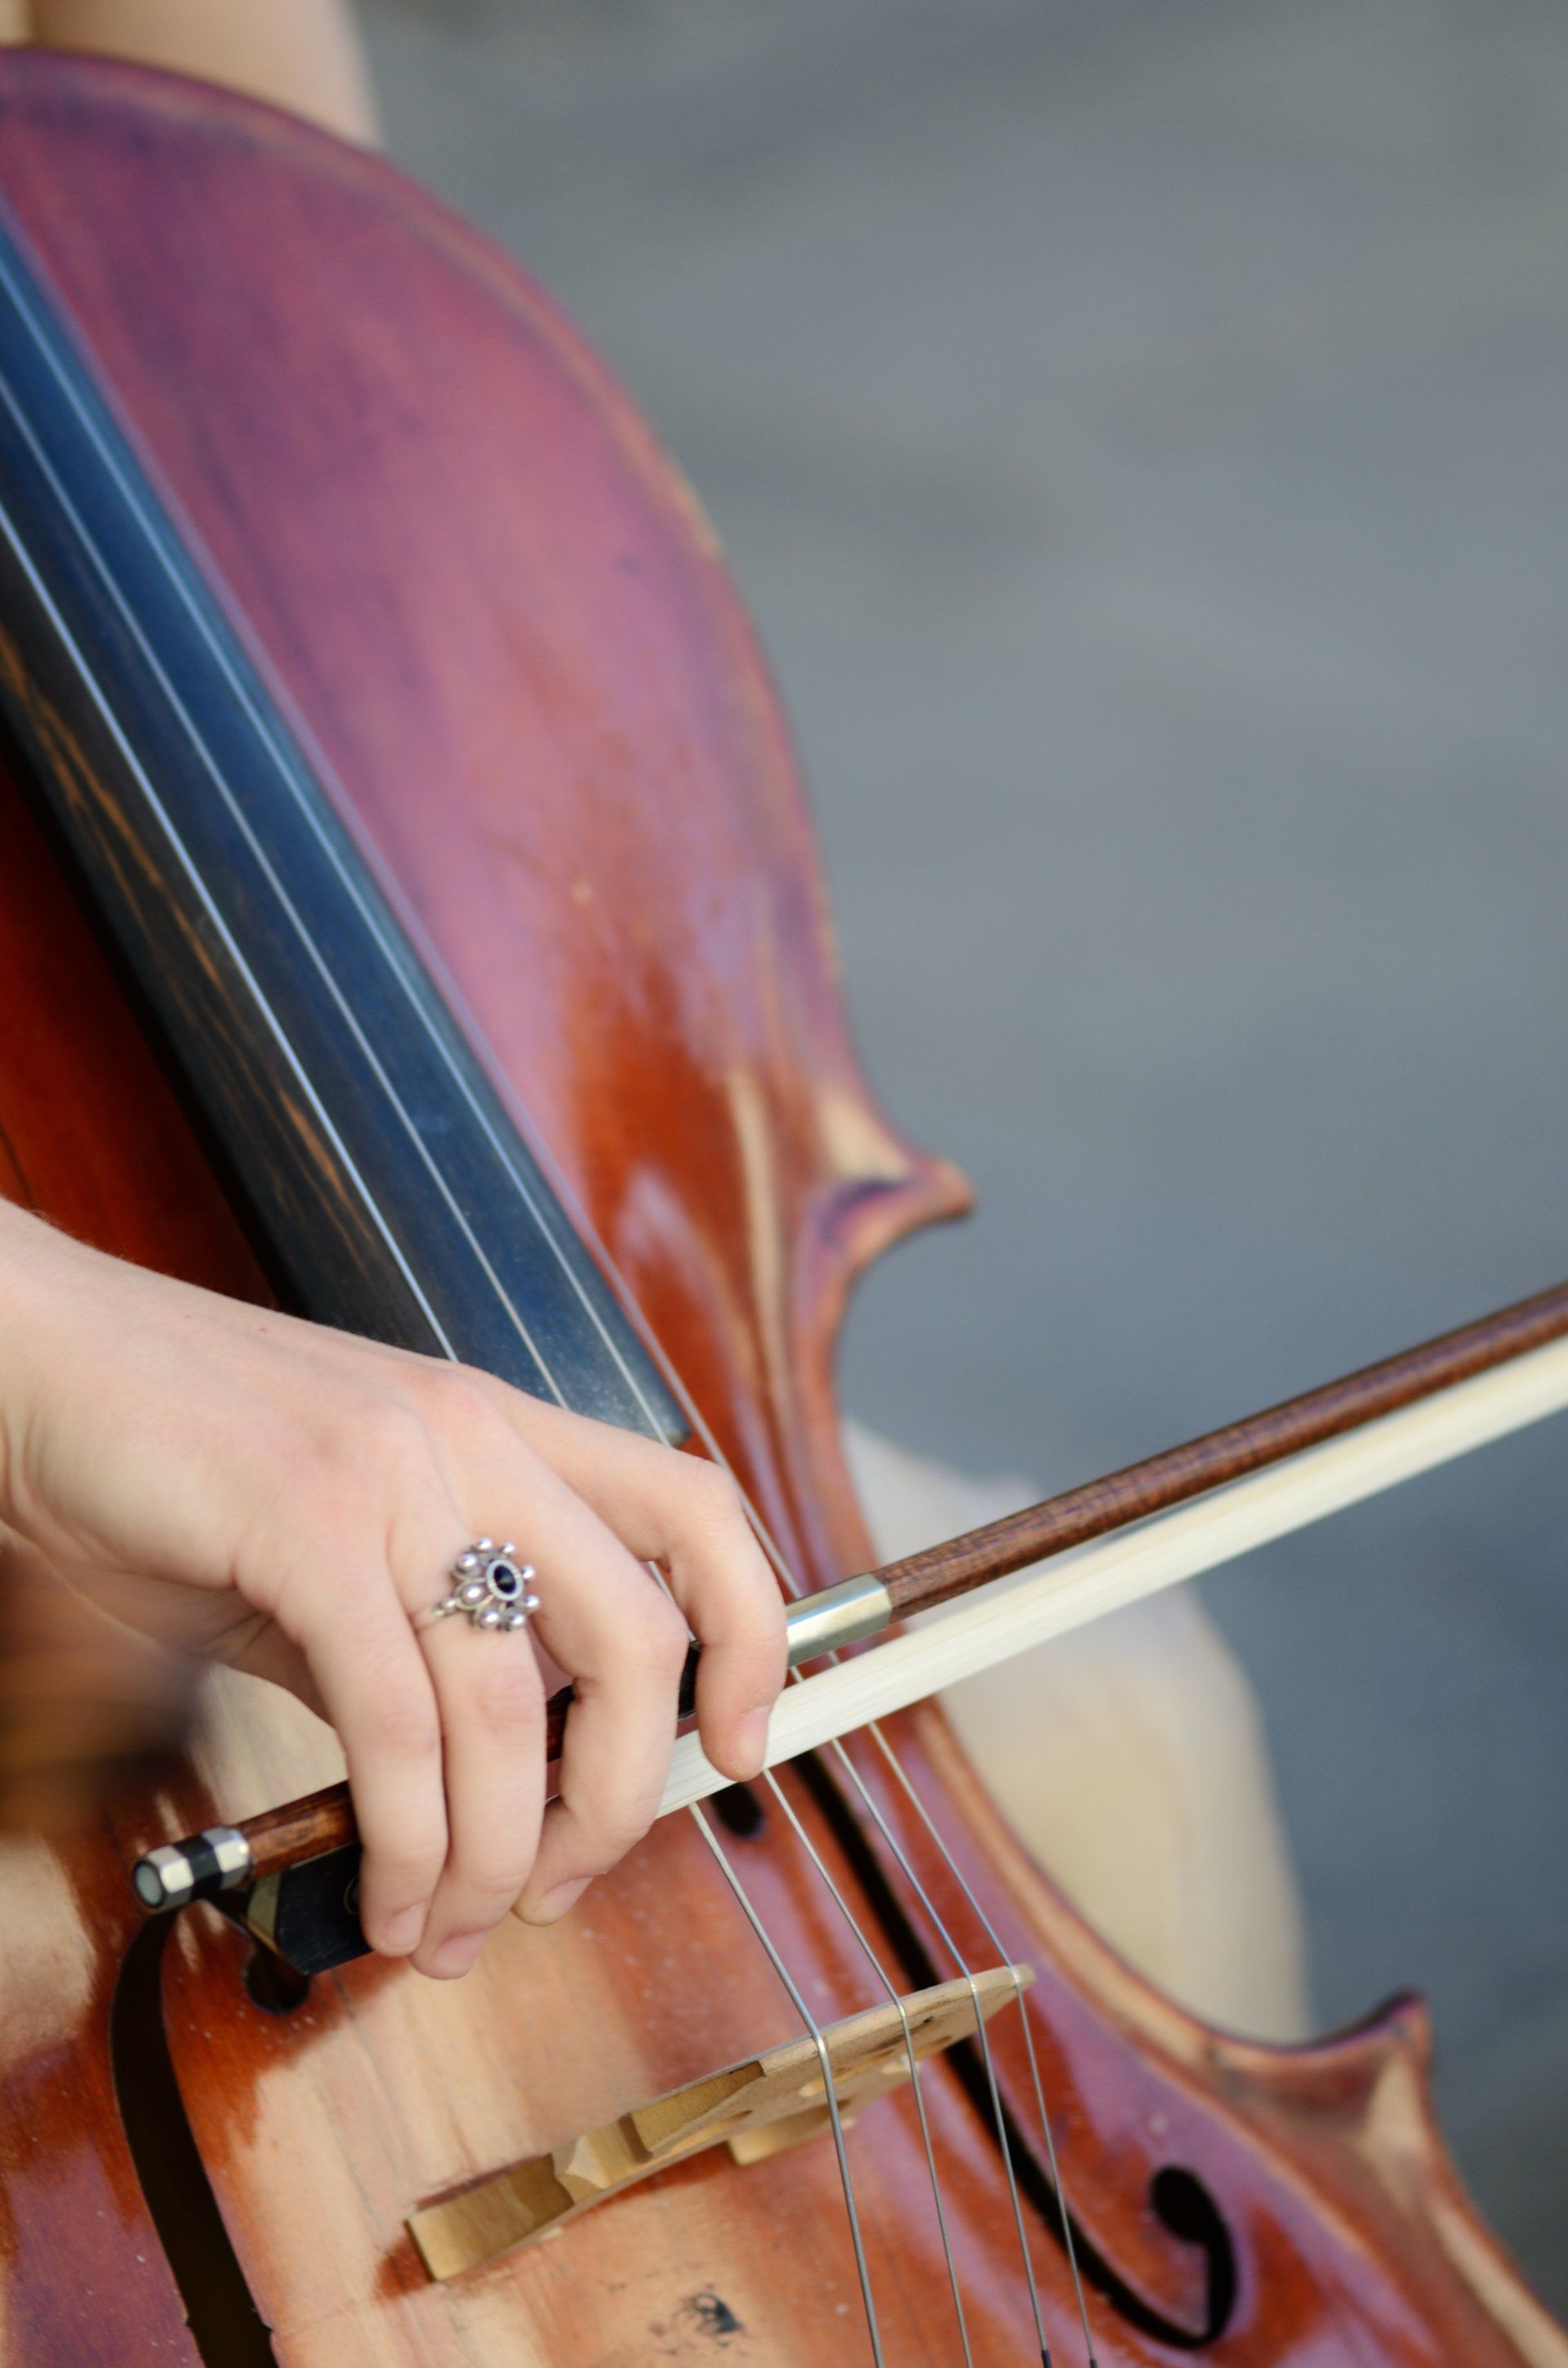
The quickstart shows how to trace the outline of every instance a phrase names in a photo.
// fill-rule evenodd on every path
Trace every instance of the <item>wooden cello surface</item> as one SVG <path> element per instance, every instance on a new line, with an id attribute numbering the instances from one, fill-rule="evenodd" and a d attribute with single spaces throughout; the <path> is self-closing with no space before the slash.
<path id="1" fill-rule="evenodd" d="M 703 1412 L 801 1587 L 822 1586 L 869 1559 L 835 1440 L 832 1338 L 854 1271 L 903 1230 L 963 1205 L 961 1180 L 903 1144 L 869 1100 L 845 1032 L 812 838 L 776 699 L 711 536 L 689 491 L 572 325 L 513 265 L 384 165 L 246 101 L 134 70 L 28 52 L 0 61 L 0 193 L 49 290 L 460 1016 Z M 370 1959 L 320 1979 L 290 2012 L 251 1996 L 244 1939 L 205 1909 L 180 1919 L 159 1961 L 140 1930 L 124 1869 L 149 1839 L 246 1815 L 338 1772 L 331 1739 L 290 1703 L 238 1680 L 221 1689 L 191 1763 L 70 1843 L 12 1842 L 0 1861 L 0 2328 L 16 2362 L 627 2363 L 649 2359 L 861 2362 L 869 2343 L 835 2157 L 823 2141 L 744 2167 L 709 2154 L 611 2202 L 544 2245 L 436 2285 L 403 2230 L 416 2204 L 799 2032 L 800 2020 L 693 1826 L 672 1818 L 557 1930 L 506 1929 L 467 1981 L 442 1987 Z M 1568 2348 L 1470 2210 L 1432 2127 L 1417 2007 L 1322 2048 L 1276 2053 L 1203 2030 L 1114 1961 L 1010 1842 L 934 1710 L 889 1727 L 969 1894 L 869 1743 L 853 1758 L 926 1893 L 903 1881 L 833 1763 L 783 1779 L 790 1802 L 904 1990 L 948 1975 L 941 1925 L 977 1966 L 1019 1957 L 1037 1968 L 1031 2007 L 1100 2362 L 1566 2363 Z M 0 1178 L 6 1190 L 108 1248 L 244 1296 L 270 1289 L 234 1206 L 244 1189 L 163 1075 L 131 994 L 12 768 L 0 799 L 0 983 L 15 1023 L 0 1042 Z M 889 2362 L 961 2358 L 917 2120 L 908 2095 L 879 2101 L 849 2142 L 869 2267 Z M 926 2094 L 974 2359 L 1009 2362 L 1039 2352 L 998 2143 L 972 2058 L 928 2075 Z M 778 1806 L 727 1849 L 815 2014 L 827 2021 L 877 2001 L 863 1953 Z M 1051 2357 L 1083 2356 L 1015 2015 L 994 2044 Z M 6 677 L 28 691 L 0 617 Z"/>

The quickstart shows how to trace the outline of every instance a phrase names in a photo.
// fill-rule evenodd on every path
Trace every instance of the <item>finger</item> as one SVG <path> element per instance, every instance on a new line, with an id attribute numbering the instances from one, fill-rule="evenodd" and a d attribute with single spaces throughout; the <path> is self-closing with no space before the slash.
<path id="1" fill-rule="evenodd" d="M 341 1581 L 300 1626 L 298 1637 L 329 1718 L 342 1742 L 364 1855 L 359 1882 L 360 1918 L 371 1948 L 389 1955 L 410 1954 L 418 1944 L 447 1851 L 448 1827 L 443 1789 L 441 1726 L 431 1675 L 383 1563 L 369 1563 L 358 1577 Z"/>
<path id="2" fill-rule="evenodd" d="M 764 1765 L 768 1715 L 787 1676 L 785 1607 L 777 1579 L 760 1548 L 735 1484 L 719 1466 L 654 1442 L 525 1402 L 497 1383 L 498 1404 L 633 1554 L 667 1568 L 671 1592 L 701 1645 L 696 1706 L 702 1746 L 716 1768 L 738 1781 L 756 1776 Z"/>
<path id="3" fill-rule="evenodd" d="M 701 1647 L 697 1674 L 696 1705 L 699 1736 L 708 1757 L 722 1772 L 742 1782 L 757 1775 L 765 1764 L 769 1715 L 788 1674 L 785 1606 L 776 1577 L 760 1550 L 734 1485 L 715 1466 L 672 1455 L 669 1465 L 689 1465 L 689 1472 L 663 1466 L 653 1477 L 641 1551 L 666 1566 L 672 1593 Z"/>
<path id="4" fill-rule="evenodd" d="M 584 1501 L 562 1489 L 535 1530 L 540 1543 L 530 1547 L 542 1607 L 535 1617 L 548 1652 L 574 1679 L 574 1701 L 567 1721 L 559 1773 L 559 1797 L 545 1813 L 539 1850 L 517 1908 L 526 1920 L 547 1923 L 564 1911 L 586 1882 L 616 1863 L 653 1821 L 667 1771 L 676 1726 L 676 1697 L 687 1641 L 685 1622 L 661 1588 Z"/>
<path id="5" fill-rule="evenodd" d="M 449 1850 L 415 1961 L 420 1972 L 449 1979 L 469 1971 L 491 1930 L 504 1918 L 527 1882 L 538 1848 L 545 1790 L 544 1691 L 539 1663 L 526 1632 L 479 1633 L 464 1617 L 450 1617 L 426 1633 L 423 1641 L 442 1716 Z"/>

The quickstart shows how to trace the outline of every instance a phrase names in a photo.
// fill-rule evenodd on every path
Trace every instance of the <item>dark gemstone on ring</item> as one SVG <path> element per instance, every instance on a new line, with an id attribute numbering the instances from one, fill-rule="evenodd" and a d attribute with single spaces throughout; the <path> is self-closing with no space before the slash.
<path id="1" fill-rule="evenodd" d="M 500 1559 L 492 1562 L 487 1576 L 492 1591 L 505 1600 L 512 1600 L 519 1595 L 522 1584 L 519 1575 L 513 1565 Z"/>

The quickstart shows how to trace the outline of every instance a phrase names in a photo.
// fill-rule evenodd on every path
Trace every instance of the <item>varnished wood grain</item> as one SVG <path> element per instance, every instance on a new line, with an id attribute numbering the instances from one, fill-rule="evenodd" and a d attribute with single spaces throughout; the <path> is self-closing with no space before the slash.
<path id="1" fill-rule="evenodd" d="M 958 1205 L 957 1179 L 911 1153 L 869 1104 L 845 1036 L 812 839 L 776 701 L 710 536 L 680 480 L 569 324 L 493 250 L 382 166 L 244 103 L 123 70 L 33 54 L 0 63 L 0 189 L 25 226 L 121 409 L 335 779 L 343 804 L 534 1138 L 574 1193 L 754 1493 L 802 1586 L 821 1585 L 868 1560 L 837 1450 L 828 1370 L 833 1332 L 851 1273 L 900 1228 Z M 440 1987 L 374 1962 L 319 1983 L 292 2016 L 262 2013 L 243 1988 L 243 1941 L 205 1911 L 178 1926 L 164 1979 L 165 2015 L 184 2106 L 243 2271 L 285 2368 L 504 2368 L 701 2356 L 697 2297 L 719 2295 L 757 2362 L 860 2362 L 866 2348 L 831 2150 L 811 2146 L 735 2175 L 699 2161 L 614 2202 L 550 2245 L 444 2288 L 426 2283 L 402 2229 L 410 2204 L 794 2034 L 790 2008 L 693 1827 L 670 1820 L 560 1929 L 504 1931 L 467 1982 Z M 1031 1961 L 1045 2078 L 1096 2295 L 1097 2353 L 1107 2368 L 1152 2368 L 1202 2344 L 1221 2368 L 1363 2360 L 1396 2367 L 1564 2368 L 1565 2347 L 1464 2204 L 1430 2122 L 1420 2019 L 1406 2009 L 1336 2046 L 1280 2056 L 1207 2032 L 1120 1968 L 1023 1860 L 933 1713 L 896 1721 L 892 1736 L 1001 1943 L 988 1937 L 869 1737 L 849 1754 L 972 1962 Z M 18 2360 L 191 2358 L 105 2095 L 101 1998 L 123 1934 L 100 1848 L 89 1877 L 55 1860 L 71 1909 L 48 1924 L 62 2005 L 0 2091 Z M 256 1281 L 165 1095 L 139 1102 L 84 1039 L 129 1026 L 101 965 L 86 991 L 61 982 L 54 1098 L 0 1071 L 13 1182 L 118 1242 L 124 1159 L 125 1247 Z M 890 2361 L 950 2359 L 956 2343 L 917 2128 L 905 2099 L 852 2152 Z M 960 2055 L 929 2075 L 929 2104 L 978 2362 L 1016 2363 L 1033 2341 L 992 2137 Z M 163 1798 L 126 1803 L 114 1822 L 124 1845 L 265 1808 L 340 1773 L 328 1738 L 256 1688 L 222 1698 L 198 1760 Z M 877 1987 L 777 1809 L 734 1861 L 820 2012 L 873 2004 Z M 905 1988 L 949 1972 L 930 1914 L 809 1770 L 785 1791 Z M 1057 2360 L 1075 2359 L 1072 2294 L 1040 2183 L 1038 2136 L 1019 2140 L 1043 2312 Z M 1207 2257 L 1173 2225 L 1174 2172 L 1201 2183 L 1222 2235 Z M 1033 2124 L 1014 2016 L 994 2024 L 998 2077 L 1022 2132 Z M 80 2294 L 119 2277 L 124 2300 L 97 2327 Z M 83 2233 L 79 2200 L 113 2192 L 122 2202 Z M 4 1917 L 0 1981 L 14 1975 L 17 1918 Z M 99 1187 L 75 1190 L 78 1146 Z"/>

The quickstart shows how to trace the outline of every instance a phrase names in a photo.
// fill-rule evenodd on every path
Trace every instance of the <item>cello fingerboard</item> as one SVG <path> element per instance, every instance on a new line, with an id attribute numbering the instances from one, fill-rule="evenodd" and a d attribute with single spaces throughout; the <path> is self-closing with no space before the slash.
<path id="1" fill-rule="evenodd" d="M 688 1429 L 679 1406 L 439 991 L 366 855 L 341 821 L 226 598 L 195 555 L 111 411 L 16 230 L 0 219 L 0 694 L 94 901 L 138 977 L 191 1092 L 222 1140 L 275 1258 L 305 1312 L 322 1321 L 427 1353 L 454 1356 L 574 1410 L 678 1441 Z"/>

